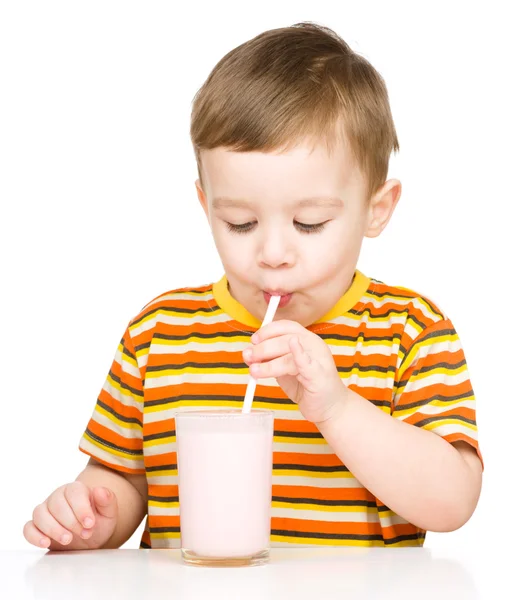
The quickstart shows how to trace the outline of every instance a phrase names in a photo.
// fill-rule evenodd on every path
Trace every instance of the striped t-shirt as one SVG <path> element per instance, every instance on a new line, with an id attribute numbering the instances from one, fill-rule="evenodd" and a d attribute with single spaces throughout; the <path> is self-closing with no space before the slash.
<path id="1" fill-rule="evenodd" d="M 230 295 L 225 275 L 218 283 L 178 289 L 162 294 L 150 302 L 128 323 L 79 448 L 106 466 L 131 474 L 145 474 L 148 485 L 148 513 L 141 548 L 180 548 L 180 527 L 177 460 L 174 418 L 178 410 L 224 407 L 241 408 L 250 373 L 241 353 L 261 323 Z M 475 448 L 479 455 L 474 396 L 461 343 L 452 323 L 432 301 L 407 288 L 391 286 L 370 278 L 357 270 L 350 288 L 328 314 L 307 328 L 328 343 L 343 383 L 393 417 L 435 433 L 449 442 L 463 440 Z M 422 546 L 426 532 L 397 515 L 365 489 L 334 453 L 314 424 L 305 420 L 295 403 L 288 399 L 274 378 L 258 379 L 253 407 L 274 410 L 275 419 L 273 454 L 271 545 Z"/>

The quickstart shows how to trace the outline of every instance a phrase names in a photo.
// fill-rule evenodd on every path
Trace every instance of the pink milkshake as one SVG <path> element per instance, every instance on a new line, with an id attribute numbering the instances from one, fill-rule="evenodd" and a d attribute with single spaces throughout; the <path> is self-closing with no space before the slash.
<path id="1" fill-rule="evenodd" d="M 176 420 L 182 553 L 185 563 L 209 566 L 255 565 L 267 562 L 269 557 L 272 467 L 272 449 L 274 416 L 272 411 L 254 410 L 246 414 L 238 410 L 226 409 L 210 411 L 181 412 L 176 415 Z"/>

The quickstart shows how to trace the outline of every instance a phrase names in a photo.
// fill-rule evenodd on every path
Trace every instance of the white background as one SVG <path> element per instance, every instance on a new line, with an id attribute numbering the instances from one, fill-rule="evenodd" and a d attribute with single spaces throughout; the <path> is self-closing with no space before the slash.
<path id="1" fill-rule="evenodd" d="M 74 478 L 88 459 L 76 449 L 127 323 L 151 298 L 176 287 L 207 284 L 220 278 L 223 272 L 193 186 L 197 175 L 189 134 L 191 100 L 217 61 L 232 48 L 267 29 L 309 20 L 331 27 L 377 68 L 387 83 L 401 150 L 392 160 L 389 176 L 401 179 L 403 194 L 390 224 L 379 238 L 365 241 L 358 267 L 369 276 L 428 295 L 451 317 L 461 337 L 477 399 L 479 433 L 486 466 L 482 496 L 472 520 L 457 532 L 427 535 L 430 548 L 464 547 L 483 553 L 491 542 L 519 545 L 526 532 L 522 490 L 526 453 L 522 440 L 526 415 L 525 287 L 522 253 L 525 258 L 525 189 L 526 139 L 525 46 L 519 2 L 279 2 L 156 2 L 78 1 L 0 2 L 0 335 L 2 472 L 0 502 L 3 519 L 2 549 L 28 548 L 21 531 L 33 510 L 54 488 Z M 125 546 L 138 547 L 140 529 Z"/>

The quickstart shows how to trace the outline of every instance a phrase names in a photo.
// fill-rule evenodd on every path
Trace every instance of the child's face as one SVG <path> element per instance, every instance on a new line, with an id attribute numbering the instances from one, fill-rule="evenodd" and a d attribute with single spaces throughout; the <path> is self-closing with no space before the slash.
<path id="1" fill-rule="evenodd" d="M 341 145 L 334 150 L 332 157 L 328 156 L 324 146 L 318 145 L 310 155 L 308 146 L 302 145 L 283 155 L 256 152 L 240 153 L 220 148 L 202 151 L 203 187 L 196 181 L 199 198 L 208 218 L 217 249 L 224 267 L 232 296 L 257 318 L 263 321 L 269 297 L 263 291 L 292 294 L 288 302 L 279 308 L 275 318 L 294 320 L 305 326 L 319 319 L 330 310 L 351 284 L 364 236 L 376 237 L 387 223 L 400 195 L 400 183 L 396 180 L 387 181 L 369 203 L 366 197 L 366 181 L 350 159 L 349 152 Z"/>

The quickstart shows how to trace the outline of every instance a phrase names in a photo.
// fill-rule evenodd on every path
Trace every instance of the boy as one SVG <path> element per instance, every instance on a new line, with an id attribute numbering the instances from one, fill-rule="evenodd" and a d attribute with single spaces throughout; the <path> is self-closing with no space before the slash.
<path id="1" fill-rule="evenodd" d="M 224 278 L 213 284 L 170 291 L 152 300 L 128 324 L 79 448 L 91 458 L 76 481 L 60 487 L 38 506 L 23 531 L 27 540 L 36 546 L 58 549 L 116 548 L 126 542 L 147 514 L 141 548 L 176 548 L 180 546 L 178 488 L 174 419 L 177 409 L 217 406 L 241 408 L 249 373 L 259 379 L 253 406 L 275 410 L 271 545 L 361 545 L 422 546 L 427 530 L 450 531 L 462 526 L 474 511 L 481 490 L 482 464 L 477 438 L 474 397 L 461 344 L 452 323 L 433 302 L 406 288 L 390 286 L 366 276 L 356 268 L 363 237 L 377 237 L 388 223 L 402 191 L 399 180 L 386 180 L 389 156 L 399 148 L 384 82 L 378 73 L 331 30 L 304 22 L 291 27 L 268 31 L 232 50 L 217 64 L 194 100 L 191 131 L 200 176 L 195 185 L 225 270 Z M 259 330 L 270 297 L 276 293 L 282 297 L 275 321 Z"/>

